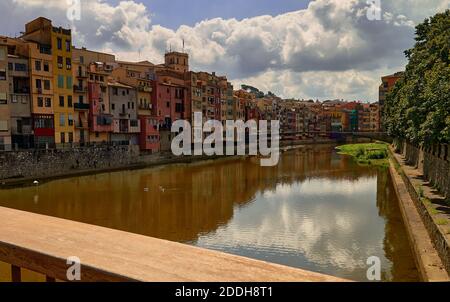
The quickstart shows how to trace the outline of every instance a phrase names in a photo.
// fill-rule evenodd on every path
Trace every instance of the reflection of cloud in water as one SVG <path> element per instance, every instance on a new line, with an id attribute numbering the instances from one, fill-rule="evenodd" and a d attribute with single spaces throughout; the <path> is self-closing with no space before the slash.
<path id="1" fill-rule="evenodd" d="M 264 197 L 268 198 L 272 198 L 276 196 L 281 197 L 288 196 L 293 193 L 305 195 L 332 194 L 338 194 L 342 195 L 346 194 L 350 195 L 372 191 L 376 188 L 376 178 L 362 178 L 357 181 L 343 180 L 315 179 L 309 179 L 301 183 L 297 183 L 296 185 L 280 184 L 277 186 L 275 191 L 270 191 L 264 192 Z"/>
<path id="2" fill-rule="evenodd" d="M 279 255 L 277 262 L 289 265 L 299 262 L 299 258 L 306 260 L 305 268 L 315 269 L 319 271 L 322 267 L 331 266 L 338 270 L 352 270 L 366 268 L 366 259 L 370 256 L 379 256 L 384 261 L 383 254 L 384 223 L 382 218 L 373 214 L 376 209 L 376 177 L 372 178 L 362 178 L 356 181 L 344 180 L 312 179 L 290 185 L 278 185 L 274 191 L 267 191 L 257 196 L 257 200 L 252 206 L 241 209 L 237 209 L 233 219 L 229 224 L 220 228 L 216 232 L 199 237 L 197 244 L 201 246 L 240 253 L 243 249 L 245 255 L 257 256 L 266 253 Z"/>

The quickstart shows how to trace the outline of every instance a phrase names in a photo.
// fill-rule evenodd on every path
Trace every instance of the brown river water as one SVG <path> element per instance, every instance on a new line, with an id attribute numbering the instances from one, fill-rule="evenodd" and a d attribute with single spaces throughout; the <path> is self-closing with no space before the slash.
<path id="1" fill-rule="evenodd" d="M 366 262 L 369 257 L 376 256 L 381 260 L 382 281 L 418 281 L 419 278 L 391 179 L 388 171 L 376 168 L 358 166 L 351 158 L 337 154 L 333 146 L 310 146 L 282 153 L 278 167 L 260 167 L 259 160 L 250 158 L 217 160 L 191 164 L 180 164 L 141 170 L 117 172 L 57 180 L 34 187 L 0 190 L 0 206 L 68 219 L 174 241 L 350 279 L 360 281 L 367 281 L 366 273 L 369 266 Z M 0 280 L 9 280 L 9 267 L 3 263 L 0 267 Z M 25 280 L 43 280 L 42 276 L 25 272 Z"/>

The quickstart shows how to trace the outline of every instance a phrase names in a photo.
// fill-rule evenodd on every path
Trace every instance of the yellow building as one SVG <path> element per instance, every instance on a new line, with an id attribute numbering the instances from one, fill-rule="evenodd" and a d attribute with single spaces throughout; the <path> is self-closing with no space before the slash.
<path id="1" fill-rule="evenodd" d="M 41 142 L 59 144 L 70 143 L 74 141 L 74 120 L 73 97 L 72 52 L 71 30 L 62 28 L 53 27 L 51 20 L 41 17 L 25 24 L 25 34 L 21 37 L 24 41 L 37 43 L 34 45 L 30 44 L 30 52 L 31 80 L 33 84 L 33 105 L 32 112 L 34 116 L 35 126 L 35 136 L 42 137 L 46 137 Z M 42 126 L 44 130 L 36 133 L 36 129 L 40 129 Z M 48 139 L 52 131 L 53 140 Z M 42 118 L 42 122 L 37 123 L 36 121 Z M 39 114 L 38 119 L 36 119 L 36 114 Z M 52 127 L 48 124 L 53 123 Z"/>
<path id="2" fill-rule="evenodd" d="M 53 62 L 54 99 L 53 106 L 55 122 L 55 143 L 57 144 L 74 143 L 74 138 L 75 127 L 74 124 L 74 107 L 73 92 L 74 86 L 72 68 L 72 43 L 71 30 L 58 27 L 52 27 L 51 35 Z"/>

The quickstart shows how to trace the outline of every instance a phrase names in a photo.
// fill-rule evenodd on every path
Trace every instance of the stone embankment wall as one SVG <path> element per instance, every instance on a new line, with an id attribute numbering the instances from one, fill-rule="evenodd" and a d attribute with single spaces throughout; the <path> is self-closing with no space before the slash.
<path id="1" fill-rule="evenodd" d="M 417 168 L 424 176 L 427 181 L 430 181 L 435 188 L 448 199 L 450 199 L 450 162 L 449 145 L 437 145 L 428 147 L 416 146 L 407 142 L 396 140 L 395 142 L 396 150 L 402 153 L 408 164 Z"/>
<path id="2" fill-rule="evenodd" d="M 93 146 L 91 147 L 77 148 L 65 150 L 33 150 L 13 152 L 0 152 L 0 180 L 21 178 L 42 177 L 49 177 L 74 171 L 102 169 L 125 167 L 139 162 L 139 151 L 138 146 Z"/>

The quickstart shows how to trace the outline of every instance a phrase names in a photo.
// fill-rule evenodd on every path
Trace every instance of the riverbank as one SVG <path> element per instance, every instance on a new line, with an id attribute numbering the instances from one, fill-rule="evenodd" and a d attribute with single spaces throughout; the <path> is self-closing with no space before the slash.
<path id="1" fill-rule="evenodd" d="M 408 165 L 402 155 L 398 154 L 390 147 L 389 149 L 391 166 L 390 171 L 394 181 L 397 193 L 401 204 L 402 212 L 422 275 L 432 281 L 450 281 L 450 207 L 447 201 L 434 190 L 430 184 L 422 179 L 423 177 L 416 168 Z"/>
<path id="2" fill-rule="evenodd" d="M 336 148 L 339 152 L 339 154 L 352 156 L 358 164 L 363 165 L 375 166 L 384 167 L 389 167 L 388 153 L 388 144 L 379 142 L 375 143 L 371 143 L 353 144 L 343 145 Z"/>
<path id="3" fill-rule="evenodd" d="M 221 159 L 234 159 L 238 157 L 234 156 L 184 156 L 178 157 L 168 153 L 161 153 L 163 154 L 147 155 L 141 156 L 139 161 L 133 164 L 128 164 L 111 167 L 75 170 L 52 174 L 52 175 L 37 177 L 14 178 L 1 180 L 0 189 L 12 189 L 14 188 L 31 186 L 41 184 L 55 180 L 60 179 L 83 176 L 115 172 L 127 170 L 136 170 L 174 164 L 185 164 Z"/>
<path id="4" fill-rule="evenodd" d="M 421 276 L 424 281 L 450 281 L 450 250 L 449 246 L 450 238 L 450 206 L 443 197 L 436 196 L 436 192 L 431 190 L 430 186 L 422 180 L 417 170 L 413 167 L 406 165 L 406 161 L 400 155 L 395 153 L 387 143 L 372 143 L 370 144 L 351 144 L 336 147 L 340 154 L 352 156 L 358 164 L 389 168 L 399 202 L 403 219 Z M 435 200 L 434 207 L 431 200 Z"/>
<path id="5" fill-rule="evenodd" d="M 137 150 L 129 146 L 98 146 L 88 149 L 58 150 L 35 150 L 19 152 L 0 153 L 0 189 L 7 189 L 20 187 L 33 186 L 35 181 L 40 184 L 54 180 L 66 178 L 106 173 L 128 170 L 135 170 L 167 165 L 174 164 L 184 164 L 221 159 L 234 159 L 238 156 L 175 156 L 170 152 L 165 152 L 148 155 L 143 155 Z M 280 141 L 280 148 L 282 152 L 291 149 L 301 148 L 303 146 L 337 144 L 337 140 L 327 139 L 317 139 L 313 140 L 293 141 Z M 369 139 L 357 139 L 359 143 Z"/>

